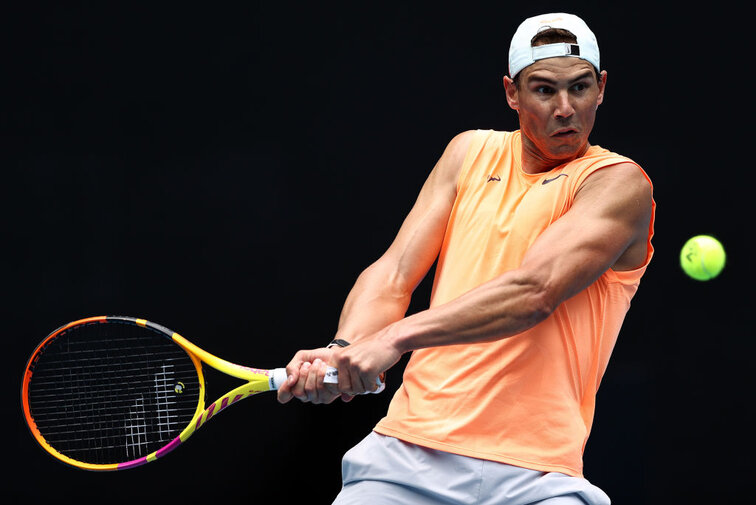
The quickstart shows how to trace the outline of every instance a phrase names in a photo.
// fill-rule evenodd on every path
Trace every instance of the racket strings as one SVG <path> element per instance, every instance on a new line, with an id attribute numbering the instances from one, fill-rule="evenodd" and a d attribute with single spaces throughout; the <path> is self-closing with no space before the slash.
<path id="1" fill-rule="evenodd" d="M 168 337 L 152 329 L 119 321 L 82 325 L 63 331 L 45 350 L 35 365 L 29 388 L 29 405 L 37 427 L 44 438 L 58 451 L 72 458 L 91 463 L 109 463 L 133 460 L 155 451 L 177 436 L 192 418 L 198 404 L 200 384 L 195 367 L 188 355 Z"/>

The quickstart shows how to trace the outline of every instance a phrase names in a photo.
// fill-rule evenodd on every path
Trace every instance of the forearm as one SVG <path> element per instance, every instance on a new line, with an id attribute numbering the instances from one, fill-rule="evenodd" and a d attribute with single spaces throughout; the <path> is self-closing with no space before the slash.
<path id="1" fill-rule="evenodd" d="M 357 394 L 373 389 L 376 377 L 396 364 L 404 353 L 422 348 L 491 341 L 515 335 L 537 324 L 551 313 L 544 276 L 532 277 L 522 271 L 504 273 L 495 279 L 476 288 L 448 303 L 425 310 L 394 322 L 347 347 L 334 349 L 325 359 L 339 370 L 338 392 Z"/>
<path id="2" fill-rule="evenodd" d="M 547 317 L 553 309 L 549 304 L 545 285 L 540 278 L 518 271 L 510 271 L 468 292 L 454 300 L 412 315 L 393 324 L 382 333 L 390 344 L 402 353 L 421 348 L 490 341 L 515 335 L 534 326 Z"/>

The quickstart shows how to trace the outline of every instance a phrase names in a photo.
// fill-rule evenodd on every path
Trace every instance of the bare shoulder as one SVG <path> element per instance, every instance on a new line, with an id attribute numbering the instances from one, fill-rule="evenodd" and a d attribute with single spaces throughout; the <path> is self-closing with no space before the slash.
<path id="1" fill-rule="evenodd" d="M 454 181 L 455 185 L 473 138 L 476 132 L 475 130 L 467 130 L 456 135 L 450 140 L 436 166 L 434 171 L 439 172 L 439 176 L 448 181 Z"/>
<path id="2" fill-rule="evenodd" d="M 624 251 L 617 259 L 612 268 L 616 270 L 631 270 L 643 264 L 648 256 L 647 243 L 649 236 L 649 227 L 652 217 L 653 201 L 652 188 L 650 182 L 638 166 L 632 163 L 621 163 L 600 169 L 589 176 L 580 187 L 574 203 L 588 210 L 597 218 L 614 223 L 617 236 L 627 236 L 627 244 Z"/>
<path id="3" fill-rule="evenodd" d="M 455 135 L 450 141 L 447 147 L 447 151 L 451 150 L 452 152 L 463 151 L 463 156 L 469 147 L 470 142 L 477 131 L 475 130 L 466 130 Z"/>
<path id="4" fill-rule="evenodd" d="M 650 211 L 652 203 L 652 188 L 649 181 L 642 171 L 636 164 L 629 162 L 623 162 L 600 169 L 589 176 L 580 187 L 576 196 L 576 200 L 599 200 L 604 204 L 609 204 L 610 207 L 615 206 L 624 207 L 629 206 Z"/>

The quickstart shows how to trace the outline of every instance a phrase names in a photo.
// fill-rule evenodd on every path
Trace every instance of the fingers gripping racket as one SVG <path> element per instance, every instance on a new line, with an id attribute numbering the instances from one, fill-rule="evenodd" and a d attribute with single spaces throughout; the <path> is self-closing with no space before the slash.
<path id="1" fill-rule="evenodd" d="M 37 442 L 54 457 L 78 468 L 107 471 L 128 469 L 156 460 L 175 449 L 215 415 L 236 402 L 259 393 L 278 389 L 287 379 L 285 368 L 268 370 L 245 367 L 221 359 L 196 346 L 180 335 L 160 325 L 141 319 L 117 316 L 101 316 L 74 321 L 52 332 L 36 348 L 28 362 L 22 383 L 22 403 L 26 421 Z M 246 382 L 205 407 L 205 382 L 202 363 Z"/>
<path id="2" fill-rule="evenodd" d="M 338 384 L 338 369 L 334 367 L 328 366 L 324 377 L 323 383 Z M 380 374 L 376 381 L 376 389 L 372 391 L 368 391 L 362 394 L 374 393 L 375 394 L 382 392 L 385 388 L 385 372 Z"/>

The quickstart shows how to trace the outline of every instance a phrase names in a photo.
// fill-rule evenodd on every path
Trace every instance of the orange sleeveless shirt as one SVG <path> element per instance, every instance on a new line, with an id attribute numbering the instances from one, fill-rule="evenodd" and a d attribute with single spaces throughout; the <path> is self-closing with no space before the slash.
<path id="1" fill-rule="evenodd" d="M 471 457 L 501 462 L 542 471 L 554 471 L 582 477 L 582 455 L 592 424 L 597 390 L 633 295 L 652 255 L 653 215 L 651 216 L 645 265 L 633 271 L 607 271 L 589 287 L 561 304 L 547 319 L 520 334 L 493 342 L 428 348 L 414 351 L 404 372 L 404 380 L 375 431 L 422 446 Z M 522 171 L 520 132 L 477 131 L 461 169 L 456 196 L 437 265 L 430 306 L 443 304 L 511 269 L 518 268 L 527 250 L 545 229 L 570 209 L 578 188 L 587 177 L 600 168 L 631 160 L 593 145 L 583 157 L 544 173 L 531 175 Z"/>

